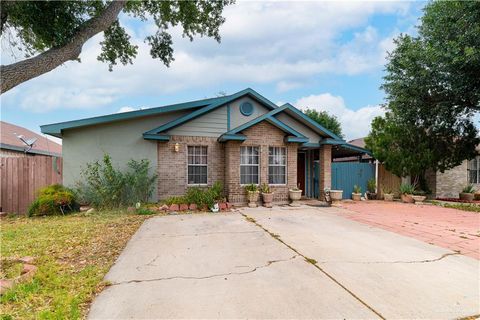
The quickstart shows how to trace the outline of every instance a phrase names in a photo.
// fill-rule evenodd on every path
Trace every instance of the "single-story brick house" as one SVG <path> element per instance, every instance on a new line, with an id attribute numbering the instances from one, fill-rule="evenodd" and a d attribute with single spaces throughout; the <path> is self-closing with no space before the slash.
<path id="1" fill-rule="evenodd" d="M 160 200 L 171 196 L 184 194 L 188 186 L 208 186 L 219 180 L 223 183 L 228 200 L 233 203 L 245 203 L 244 185 L 251 183 L 268 183 L 275 192 L 274 201 L 283 202 L 288 201 L 288 189 L 298 186 L 308 198 L 320 194 L 319 190 L 330 187 L 332 153 L 338 152 L 345 156 L 363 153 L 367 151 L 351 145 L 309 118 L 291 104 L 277 105 L 251 89 L 246 89 L 231 95 L 135 111 L 46 125 L 41 127 L 42 132 L 63 139 L 64 185 L 72 185 L 80 179 L 81 168 L 90 162 L 101 159 L 107 152 L 118 166 L 125 166 L 129 159 L 148 159 L 157 171 L 159 177 L 154 200 Z M 319 163 L 320 168 L 314 177 L 313 162 Z"/>

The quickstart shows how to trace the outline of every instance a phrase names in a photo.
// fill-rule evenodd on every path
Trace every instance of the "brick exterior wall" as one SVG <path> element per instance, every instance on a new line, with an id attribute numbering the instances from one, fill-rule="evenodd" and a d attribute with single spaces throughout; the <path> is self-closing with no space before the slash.
<path id="1" fill-rule="evenodd" d="M 468 184 L 467 165 L 468 161 L 464 161 L 461 165 L 446 171 L 444 173 L 438 172 L 436 174 L 436 178 L 435 191 L 436 197 L 446 198 L 444 197 L 453 198 L 458 198 L 460 193 L 464 187 Z M 480 187 L 478 184 L 476 188 Z"/>
<path id="2" fill-rule="evenodd" d="M 244 186 L 240 185 L 240 146 L 260 146 L 260 184 L 268 182 L 268 157 L 269 147 L 286 147 L 287 155 L 287 184 L 283 186 L 271 186 L 274 196 L 274 203 L 285 203 L 289 201 L 288 190 L 297 185 L 297 144 L 283 142 L 286 133 L 265 121 L 241 132 L 248 138 L 245 142 L 231 141 L 224 143 L 217 142 L 217 138 L 209 137 L 179 136 L 171 136 L 171 140 L 167 142 L 158 142 L 157 146 L 158 152 L 158 196 L 160 200 L 173 196 L 180 196 L 185 194 L 187 187 L 187 146 L 194 145 L 207 146 L 208 162 L 208 185 L 211 186 L 214 182 L 219 181 L 223 183 L 228 201 L 238 205 L 247 203 Z M 330 176 L 330 157 L 328 157 L 328 171 L 327 175 Z M 175 152 L 175 143 L 179 143 L 179 151 Z"/>
<path id="3" fill-rule="evenodd" d="M 260 123 L 247 129 L 242 132 L 248 139 L 242 143 L 234 141 L 227 142 L 225 148 L 226 188 L 227 196 L 229 201 L 236 204 L 243 204 L 247 202 L 244 188 L 240 183 L 240 146 L 256 146 L 260 147 L 260 184 L 264 183 L 268 183 L 268 155 L 269 147 L 287 147 L 287 184 L 284 186 L 270 186 L 274 194 L 274 202 L 280 203 L 284 203 L 288 202 L 288 189 L 297 186 L 297 144 L 289 144 L 284 142 L 285 133 L 279 129 L 265 121 Z"/>
<path id="4" fill-rule="evenodd" d="M 207 137 L 181 136 L 172 136 L 170 142 L 160 142 L 157 144 L 158 156 L 158 198 L 161 200 L 173 196 L 180 196 L 185 194 L 187 187 L 187 146 L 207 146 L 207 161 L 208 165 L 207 174 L 207 182 L 210 187 L 214 182 L 219 181 L 225 186 L 224 145 L 217 142 L 217 138 Z M 175 153 L 175 144 L 179 143 L 179 151 Z"/>
<path id="5" fill-rule="evenodd" d="M 320 167 L 319 174 L 320 175 L 319 180 L 319 199 L 324 200 L 324 188 L 331 188 L 331 167 L 332 149 L 332 145 L 321 145 L 319 152 L 319 163 Z"/>

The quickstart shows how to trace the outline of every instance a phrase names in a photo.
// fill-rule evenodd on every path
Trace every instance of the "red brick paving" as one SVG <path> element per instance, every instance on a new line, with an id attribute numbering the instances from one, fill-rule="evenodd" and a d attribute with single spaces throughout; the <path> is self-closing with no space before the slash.
<path id="1" fill-rule="evenodd" d="M 428 243 L 459 252 L 467 256 L 480 260 L 480 214 L 431 205 L 424 205 L 406 204 L 398 202 L 372 201 L 364 201 L 360 202 L 342 202 L 339 206 L 351 211 L 344 214 L 349 219 L 353 220 L 417 239 Z"/>

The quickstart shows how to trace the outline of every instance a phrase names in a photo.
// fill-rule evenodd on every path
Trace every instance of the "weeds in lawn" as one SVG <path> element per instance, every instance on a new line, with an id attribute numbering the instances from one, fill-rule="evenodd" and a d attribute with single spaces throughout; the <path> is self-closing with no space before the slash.
<path id="1" fill-rule="evenodd" d="M 6 257 L 36 256 L 35 264 L 38 270 L 32 281 L 21 284 L 11 289 L 1 296 L 2 312 L 1 319 L 77 319 L 85 317 L 89 304 L 93 298 L 106 284 L 102 282 L 104 276 L 135 231 L 147 217 L 124 211 L 113 211 L 105 212 L 99 211 L 94 216 L 80 213 L 64 216 L 55 216 L 32 218 L 7 218 L 2 221 L 1 244 L 1 257 Z"/>

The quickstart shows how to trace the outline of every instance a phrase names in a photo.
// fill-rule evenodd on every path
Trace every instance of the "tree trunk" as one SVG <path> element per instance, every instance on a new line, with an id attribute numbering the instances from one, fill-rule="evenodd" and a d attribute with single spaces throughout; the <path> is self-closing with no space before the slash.
<path id="1" fill-rule="evenodd" d="M 81 52 L 84 43 L 95 35 L 107 29 L 113 23 L 117 20 L 119 14 L 125 5 L 126 1 L 112 1 L 101 14 L 88 20 L 84 24 L 72 38 L 70 42 L 62 46 L 52 48 L 34 57 L 8 65 L 0 65 L 0 94 L 5 92 L 24 82 L 48 72 L 68 61 L 77 59 Z"/>

